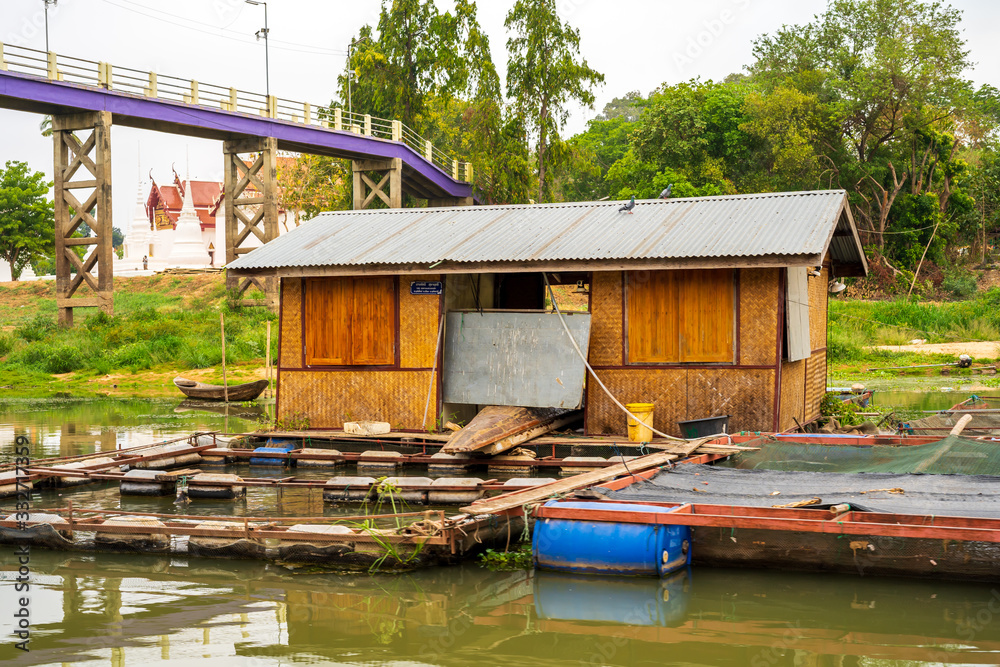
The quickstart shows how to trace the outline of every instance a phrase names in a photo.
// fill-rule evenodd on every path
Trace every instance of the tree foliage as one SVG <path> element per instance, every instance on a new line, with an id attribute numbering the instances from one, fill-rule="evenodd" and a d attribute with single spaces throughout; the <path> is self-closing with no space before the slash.
<path id="1" fill-rule="evenodd" d="M 548 176 L 546 171 L 550 144 L 558 141 L 559 133 L 568 118 L 568 104 L 574 100 L 592 108 L 594 101 L 593 87 L 604 82 L 604 76 L 588 66 L 586 59 L 580 58 L 580 33 L 557 15 L 555 0 L 517 0 L 505 19 L 505 25 L 513 34 L 507 44 L 510 55 L 507 74 L 507 93 L 528 130 L 537 134 L 535 152 L 538 178 L 537 201 L 542 202 L 548 194 Z"/>
<path id="2" fill-rule="evenodd" d="M 26 162 L 7 161 L 4 169 L 0 169 L 0 258 L 10 263 L 13 279 L 17 280 L 25 266 L 33 260 L 52 253 L 54 249 L 54 215 L 52 202 L 47 199 L 48 191 L 52 184 L 46 181 L 43 172 L 31 172 Z"/>

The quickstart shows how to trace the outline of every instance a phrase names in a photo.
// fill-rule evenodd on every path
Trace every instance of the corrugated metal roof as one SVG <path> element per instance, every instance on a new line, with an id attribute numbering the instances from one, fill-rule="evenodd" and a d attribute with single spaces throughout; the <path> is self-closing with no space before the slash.
<path id="1" fill-rule="evenodd" d="M 530 262 L 716 258 L 823 254 L 847 198 L 844 190 L 831 190 L 637 201 L 632 214 L 620 213 L 621 201 L 585 202 L 532 205 L 367 210 L 325 213 L 231 263 L 228 268 L 248 271 L 279 268 L 436 263 Z"/>

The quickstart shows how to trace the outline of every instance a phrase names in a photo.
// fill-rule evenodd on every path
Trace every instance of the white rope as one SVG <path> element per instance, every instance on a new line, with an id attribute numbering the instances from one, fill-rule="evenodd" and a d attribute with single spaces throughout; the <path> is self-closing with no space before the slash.
<path id="1" fill-rule="evenodd" d="M 651 424 L 647 424 L 641 420 L 628 410 L 608 389 L 593 369 L 574 338 L 558 306 L 554 293 L 545 273 L 543 272 L 543 279 L 549 292 L 550 297 L 553 307 L 561 322 L 575 350 L 587 369 L 607 396 L 611 399 L 614 404 L 637 423 L 647 427 L 655 434 L 670 440 L 682 442 L 687 442 L 687 440 L 669 435 L 653 428 Z"/>

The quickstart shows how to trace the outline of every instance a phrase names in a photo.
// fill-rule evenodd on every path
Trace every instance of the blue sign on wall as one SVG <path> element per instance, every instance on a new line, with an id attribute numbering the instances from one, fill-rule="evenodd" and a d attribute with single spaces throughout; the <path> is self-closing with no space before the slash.
<path id="1" fill-rule="evenodd" d="M 443 285 L 442 281 L 412 281 L 410 285 L 410 291 L 411 295 L 441 295 L 443 291 Z"/>

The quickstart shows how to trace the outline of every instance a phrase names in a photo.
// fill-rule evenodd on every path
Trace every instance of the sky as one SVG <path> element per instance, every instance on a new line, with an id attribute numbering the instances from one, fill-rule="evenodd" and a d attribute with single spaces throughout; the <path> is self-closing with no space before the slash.
<path id="1" fill-rule="evenodd" d="M 581 32 L 581 53 L 590 66 L 605 74 L 605 84 L 597 90 L 594 110 L 574 105 L 563 136 L 579 133 L 607 101 L 634 90 L 647 94 L 660 85 L 694 78 L 721 79 L 751 62 L 753 39 L 787 24 L 803 24 L 825 8 L 826 0 L 701 0 L 697 3 L 668 0 L 555 0 L 561 17 Z M 49 12 L 49 48 L 61 54 L 262 93 L 265 89 L 264 46 L 253 34 L 264 25 L 264 8 L 236 0 L 60 0 Z M 343 70 L 347 47 L 362 25 L 378 23 L 380 0 L 269 0 L 267 8 L 270 37 L 270 89 L 278 97 L 324 106 L 337 96 L 337 75 Z M 172 181 L 171 165 L 183 176 L 222 181 L 222 145 L 218 142 L 114 126 L 111 139 L 114 224 L 126 232 L 134 213 L 139 181 L 150 173 L 161 183 Z M 1000 46 L 996 26 L 1000 24 L 1000 3 L 990 0 L 953 0 L 950 4 L 964 13 L 963 32 L 976 67 L 968 74 L 977 84 L 988 83 L 1000 88 Z M 40 136 L 38 115 L 0 109 L 0 163 L 19 159 L 52 178 L 52 139 Z M 45 50 L 43 0 L 0 0 L 0 42 Z M 507 60 L 505 18 L 514 0 L 479 0 L 479 21 L 489 36 L 493 58 L 502 76 Z M 451 9 L 452 1 L 438 0 L 439 9 Z"/>

